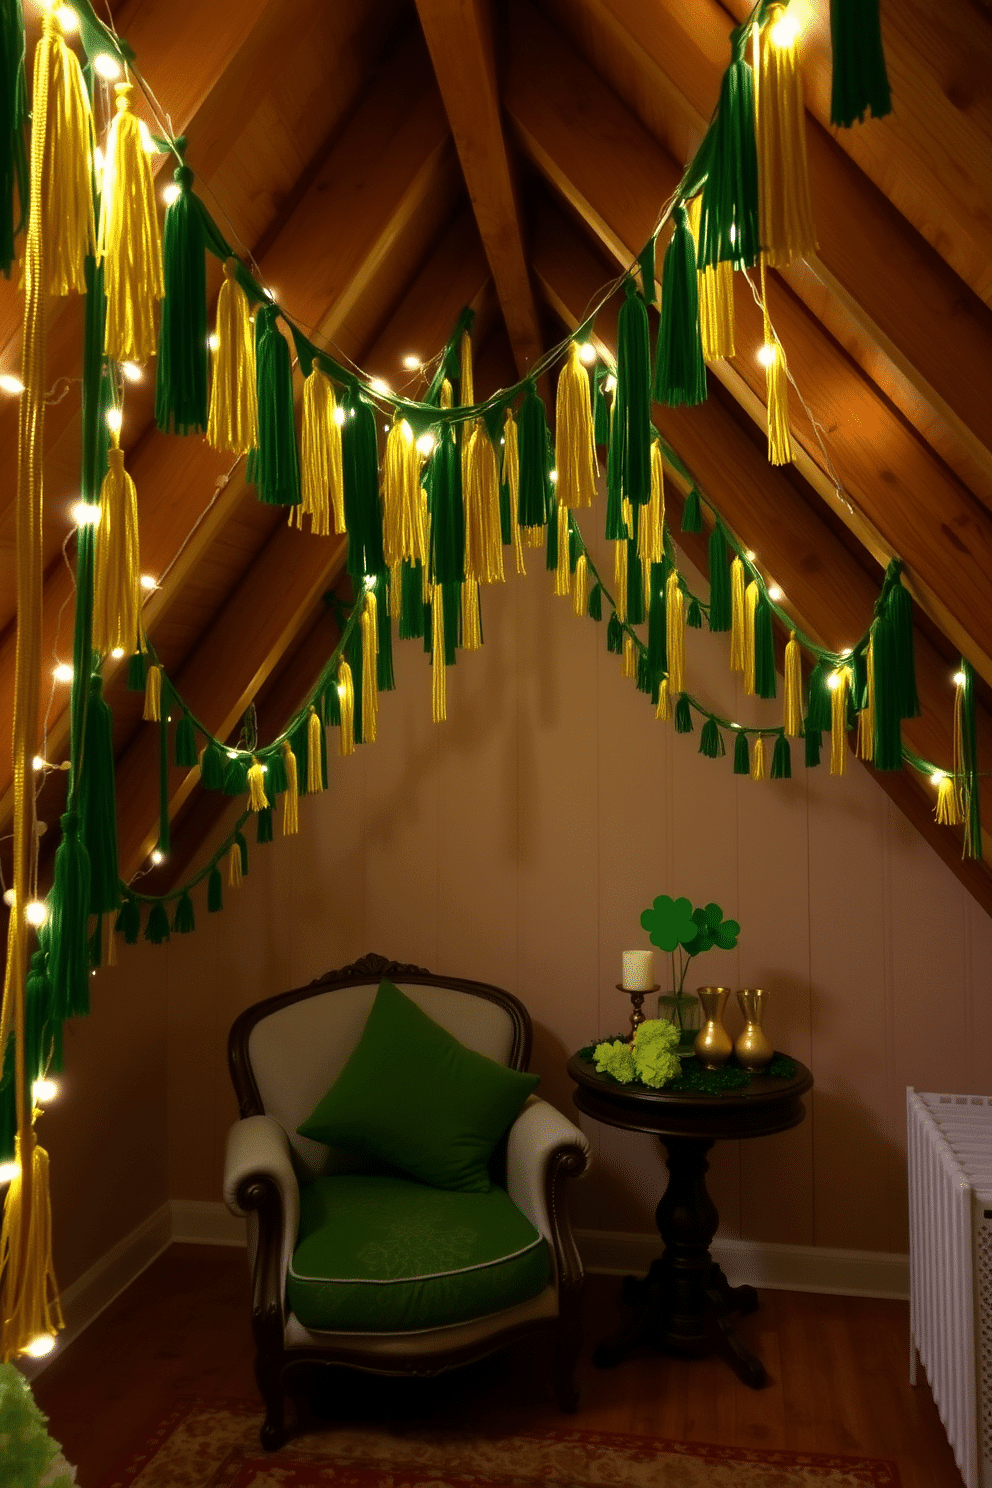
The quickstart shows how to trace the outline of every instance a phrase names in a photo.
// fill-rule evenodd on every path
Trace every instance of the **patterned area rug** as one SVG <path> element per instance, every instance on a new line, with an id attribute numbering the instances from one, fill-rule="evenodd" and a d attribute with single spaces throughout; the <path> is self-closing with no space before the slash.
<path id="1" fill-rule="evenodd" d="M 895 1464 L 855 1457 L 739 1449 L 578 1430 L 503 1436 L 433 1428 L 396 1431 L 335 1426 L 302 1435 L 274 1454 L 263 1454 L 258 1439 L 260 1412 L 256 1402 L 200 1401 L 177 1406 L 121 1471 L 105 1481 L 103 1488 L 526 1488 L 559 1485 L 563 1488 L 901 1488 Z"/>

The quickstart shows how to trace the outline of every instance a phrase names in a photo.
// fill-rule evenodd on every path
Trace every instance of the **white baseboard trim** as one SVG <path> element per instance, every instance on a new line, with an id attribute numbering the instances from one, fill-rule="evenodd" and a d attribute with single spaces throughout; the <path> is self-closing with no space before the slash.
<path id="1" fill-rule="evenodd" d="M 747 1283 L 763 1288 L 906 1300 L 909 1294 L 909 1255 L 897 1253 L 869 1252 L 716 1238 L 711 1251 L 733 1284 Z M 586 1271 L 615 1275 L 643 1274 L 661 1251 L 658 1235 L 586 1230 L 576 1230 L 576 1240 Z"/>
<path id="2" fill-rule="evenodd" d="M 233 1215 L 221 1201 L 172 1200 L 170 1205 L 172 1222 L 171 1239 L 178 1243 L 189 1243 L 246 1246 L 246 1221 Z"/>

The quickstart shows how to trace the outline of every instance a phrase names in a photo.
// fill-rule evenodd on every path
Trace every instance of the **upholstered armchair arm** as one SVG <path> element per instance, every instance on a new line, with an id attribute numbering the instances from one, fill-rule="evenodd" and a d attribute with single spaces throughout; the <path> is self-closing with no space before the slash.
<path id="1" fill-rule="evenodd" d="M 510 1130 L 507 1154 L 507 1190 L 514 1203 L 531 1221 L 553 1248 L 559 1288 L 567 1290 L 581 1286 L 583 1271 L 572 1233 L 563 1191 L 565 1181 L 584 1172 L 588 1163 L 589 1141 L 581 1130 L 549 1104 L 532 1095 Z"/>
<path id="2" fill-rule="evenodd" d="M 290 1156 L 288 1137 L 278 1122 L 264 1114 L 242 1118 L 231 1127 L 228 1137 L 224 1179 L 224 1199 L 231 1212 L 257 1220 L 257 1244 L 253 1261 L 253 1324 L 255 1329 L 283 1325 L 285 1280 L 299 1226 L 299 1187 Z"/>

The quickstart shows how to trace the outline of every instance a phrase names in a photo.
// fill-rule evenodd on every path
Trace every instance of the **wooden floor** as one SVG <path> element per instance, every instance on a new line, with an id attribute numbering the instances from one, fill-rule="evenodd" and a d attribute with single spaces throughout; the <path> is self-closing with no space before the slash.
<path id="1" fill-rule="evenodd" d="M 591 1429 L 724 1444 L 871 1455 L 897 1460 L 904 1488 L 961 1488 L 961 1480 L 922 1372 L 916 1390 L 908 1385 L 908 1307 L 904 1303 L 763 1291 L 761 1310 L 740 1322 L 741 1337 L 764 1361 L 772 1382 L 762 1391 L 749 1391 L 716 1359 L 682 1362 L 646 1353 L 605 1372 L 592 1367 L 592 1343 L 611 1332 L 626 1317 L 615 1278 L 595 1276 L 587 1280 L 585 1348 L 580 1368 L 581 1405 L 573 1424 Z M 69 1461 L 77 1466 L 79 1488 L 98 1488 L 182 1394 L 254 1397 L 245 1252 L 225 1247 L 173 1245 L 35 1380 L 34 1393 Z M 534 1429 L 560 1424 L 541 1357 L 525 1347 L 435 1381 L 393 1382 L 353 1374 L 335 1383 L 330 1419 L 454 1418 Z"/>

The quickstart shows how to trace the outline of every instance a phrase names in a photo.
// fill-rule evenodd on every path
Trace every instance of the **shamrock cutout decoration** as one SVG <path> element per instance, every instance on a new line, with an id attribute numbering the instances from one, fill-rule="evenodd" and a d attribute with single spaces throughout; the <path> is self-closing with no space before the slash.
<path id="1" fill-rule="evenodd" d="M 722 908 L 717 903 L 709 903 L 703 908 L 693 910 L 692 916 L 696 929 L 696 934 L 692 941 L 684 944 L 688 956 L 694 956 L 711 949 L 714 945 L 723 950 L 729 950 L 736 946 L 741 927 L 736 920 L 724 920 Z"/>
<path id="2" fill-rule="evenodd" d="M 674 952 L 677 946 L 682 945 L 688 950 L 691 942 L 699 935 L 699 927 L 694 918 L 691 901 L 685 897 L 674 900 L 669 896 L 663 895 L 656 897 L 651 907 L 642 912 L 639 922 L 649 934 L 652 944 L 667 952 Z"/>

